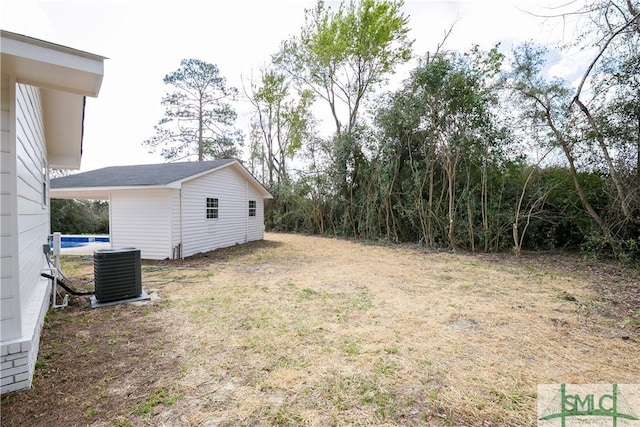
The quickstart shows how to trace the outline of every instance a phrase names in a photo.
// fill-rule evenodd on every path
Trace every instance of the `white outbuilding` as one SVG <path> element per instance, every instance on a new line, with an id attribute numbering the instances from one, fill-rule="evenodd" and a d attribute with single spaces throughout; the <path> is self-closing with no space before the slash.
<path id="1" fill-rule="evenodd" d="M 125 166 L 115 166 L 58 178 L 51 180 L 51 198 L 105 200 L 109 201 L 109 227 L 110 241 L 113 248 L 132 247 L 140 249 L 142 259 L 175 259 L 264 238 L 264 200 L 273 197 L 247 170 L 237 159 L 222 159 L 202 162 L 182 162 Z"/>

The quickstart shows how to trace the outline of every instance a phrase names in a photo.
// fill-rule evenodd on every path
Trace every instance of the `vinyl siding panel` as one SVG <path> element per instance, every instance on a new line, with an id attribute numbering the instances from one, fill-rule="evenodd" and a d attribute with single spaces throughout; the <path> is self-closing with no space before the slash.
<path id="1" fill-rule="evenodd" d="M 42 250 L 42 244 L 46 243 L 49 230 L 49 205 L 42 200 L 48 200 L 48 194 L 43 194 L 43 179 L 48 188 L 44 127 L 39 88 L 21 84 L 16 84 L 16 160 L 17 182 L 18 242 L 20 281 L 20 296 L 23 309 L 33 306 L 40 307 L 41 292 L 49 283 L 40 276 L 41 269 L 47 265 Z"/>
<path id="2" fill-rule="evenodd" d="M 247 198 L 250 200 L 256 200 L 256 216 L 252 217 L 248 217 L 248 241 L 263 240 L 264 238 L 264 201 L 261 195 L 252 185 L 248 185 Z M 247 216 L 248 214 L 248 201 L 247 202 Z"/>
<path id="3" fill-rule="evenodd" d="M 262 238 L 262 234 L 255 231 L 258 227 L 262 231 L 263 223 L 263 215 L 262 211 L 263 201 L 244 177 L 232 167 L 227 167 L 183 183 L 183 255 L 188 256 L 198 253 Z M 219 208 L 219 217 L 215 219 L 206 219 L 206 198 L 218 198 Z M 261 216 L 252 217 L 250 222 L 248 215 L 248 199 L 249 195 L 255 195 L 256 204 L 260 207 Z"/>
<path id="4" fill-rule="evenodd" d="M 15 131 L 15 80 L 3 74 L 0 78 L 0 291 L 0 303 L 1 307 L 0 316 L 0 335 L 3 341 L 14 339 L 21 336 L 20 298 L 18 276 L 17 212 L 16 199 L 17 188 L 16 181 L 16 156 Z"/>
<path id="5" fill-rule="evenodd" d="M 171 197 L 169 189 L 155 189 L 151 190 L 136 190 L 116 192 L 111 194 L 111 244 L 113 248 L 133 247 L 141 250 L 141 257 L 145 259 L 165 259 L 171 257 Z"/>
<path id="6" fill-rule="evenodd" d="M 171 246 L 172 248 L 177 245 L 181 242 L 180 221 L 180 208 L 180 190 L 172 189 L 170 194 L 171 200 Z"/>

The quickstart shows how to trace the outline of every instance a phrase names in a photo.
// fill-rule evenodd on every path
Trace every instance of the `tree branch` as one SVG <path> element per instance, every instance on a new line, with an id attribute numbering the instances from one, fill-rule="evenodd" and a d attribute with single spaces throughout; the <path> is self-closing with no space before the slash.
<path id="1" fill-rule="evenodd" d="M 636 19 L 640 19 L 640 13 L 637 13 L 634 17 L 623 25 L 610 36 L 602 47 L 596 57 L 592 61 L 583 76 L 580 83 L 577 88 L 576 93 L 571 102 L 574 103 L 579 97 L 581 93 L 583 87 L 587 79 L 595 65 L 606 50 L 615 37 L 616 37 L 626 29 L 632 24 L 634 23 Z"/>

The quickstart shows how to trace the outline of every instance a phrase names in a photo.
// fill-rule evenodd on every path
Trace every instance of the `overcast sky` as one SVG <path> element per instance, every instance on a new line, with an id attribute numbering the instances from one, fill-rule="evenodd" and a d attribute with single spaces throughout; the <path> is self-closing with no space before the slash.
<path id="1" fill-rule="evenodd" d="M 152 0 L 85 0 L 71 1 L 1 0 L 0 27 L 6 30 L 105 56 L 105 76 L 98 98 L 88 98 L 85 115 L 84 151 L 81 172 L 109 166 L 163 162 L 159 154 L 149 154 L 141 142 L 154 135 L 154 126 L 162 116 L 160 101 L 167 88 L 161 81 L 166 74 L 177 69 L 181 59 L 194 58 L 216 64 L 230 85 L 241 88 L 241 75 L 246 80 L 262 66 L 278 48 L 281 41 L 297 34 L 304 22 L 304 10 L 313 6 L 316 1 L 300 0 Z M 403 11 L 408 17 L 416 55 L 421 55 L 437 46 L 446 29 L 458 20 L 446 48 L 465 50 L 475 43 L 486 50 L 499 41 L 505 50 L 523 41 L 530 40 L 552 45 L 573 33 L 570 22 L 563 25 L 560 20 L 546 21 L 523 12 L 549 13 L 547 7 L 566 3 L 566 0 L 406 0 Z M 581 61 L 578 54 L 555 59 L 550 72 L 561 77 L 571 76 Z M 247 134 L 250 109 L 246 102 L 238 102 L 235 107 L 239 114 L 237 125 Z M 405 67 L 397 78 L 404 78 L 409 68 Z M 327 1 L 330 6 L 339 3 Z"/>

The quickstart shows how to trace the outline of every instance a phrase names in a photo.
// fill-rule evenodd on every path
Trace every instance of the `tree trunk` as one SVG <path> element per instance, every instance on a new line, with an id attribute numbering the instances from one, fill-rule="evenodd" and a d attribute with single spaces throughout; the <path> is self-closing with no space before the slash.
<path id="1" fill-rule="evenodd" d="M 470 176 L 471 174 L 469 168 L 467 168 L 467 180 L 466 184 L 467 190 L 467 205 L 468 227 L 468 231 L 470 244 L 472 253 L 475 253 L 475 241 L 474 232 L 473 217 L 472 200 L 472 196 L 470 186 Z"/>
<path id="2" fill-rule="evenodd" d="M 454 233 L 455 229 L 455 222 L 454 218 L 455 210 L 455 190 L 454 186 L 455 174 L 455 166 L 451 164 L 450 159 L 446 165 L 446 169 L 448 181 L 448 214 L 449 220 L 448 235 L 449 245 L 451 249 L 456 250 L 457 246 L 455 241 L 455 237 Z"/>
<path id="3" fill-rule="evenodd" d="M 428 205 L 427 227 L 428 231 L 428 238 L 429 246 L 431 247 L 435 246 L 435 241 L 433 233 L 433 206 L 434 184 L 434 169 L 435 160 L 434 149 L 431 149 L 430 162 L 429 182 Z"/>
<path id="4" fill-rule="evenodd" d="M 523 186 L 521 194 L 517 202 L 513 227 L 514 250 L 516 257 L 521 257 L 521 240 L 519 234 L 519 219 L 523 200 L 529 183 L 536 169 L 532 169 L 527 178 Z"/>
<path id="5" fill-rule="evenodd" d="M 587 107 L 577 97 L 573 100 L 578 106 L 585 116 L 595 135 L 610 172 L 611 178 L 616 189 L 625 218 L 629 220 L 633 217 L 628 207 L 627 198 L 620 178 L 611 158 L 602 134 L 598 128 L 596 123 Z"/>
<path id="6" fill-rule="evenodd" d="M 557 142 L 561 147 L 569 164 L 570 173 L 577 193 L 582 204 L 589 214 L 599 227 L 604 237 L 610 244 L 615 257 L 618 258 L 619 252 L 617 245 L 610 232 L 608 225 L 595 210 L 587 199 L 582 187 L 578 179 L 577 172 L 572 154 L 569 146 L 561 133 L 556 127 L 552 119 L 549 107 L 545 106 L 545 118 L 549 127 L 553 133 Z"/>
<path id="7" fill-rule="evenodd" d="M 637 129 L 638 132 L 637 137 L 637 153 L 636 166 L 637 184 L 636 188 L 638 192 L 637 196 L 640 202 L 640 106 L 636 106 Z M 640 100 L 640 92 L 638 97 Z"/>
<path id="8" fill-rule="evenodd" d="M 482 173 L 481 180 L 481 205 L 482 225 L 484 244 L 484 252 L 488 252 L 489 244 L 489 228 L 487 207 L 488 205 L 488 199 L 487 168 L 486 161 L 487 160 L 483 159 Z"/>
<path id="9" fill-rule="evenodd" d="M 385 222 L 387 239 L 391 241 L 392 231 L 393 231 L 394 240 L 397 240 L 397 233 L 395 227 L 395 220 L 393 212 L 393 202 L 392 198 L 393 190 L 399 172 L 400 162 L 397 160 L 394 164 L 394 169 L 393 176 L 388 184 L 386 193 L 384 197 L 385 209 Z"/>
<path id="10" fill-rule="evenodd" d="M 575 188 L 582 203 L 586 210 L 595 221 L 603 233 L 605 237 L 610 243 L 617 257 L 617 247 L 610 233 L 608 226 L 588 201 L 581 185 L 578 180 L 577 173 L 574 163 L 574 160 L 567 145 L 562 142 L 562 147 L 566 157 L 567 157 L 570 167 L 570 172 Z"/>

